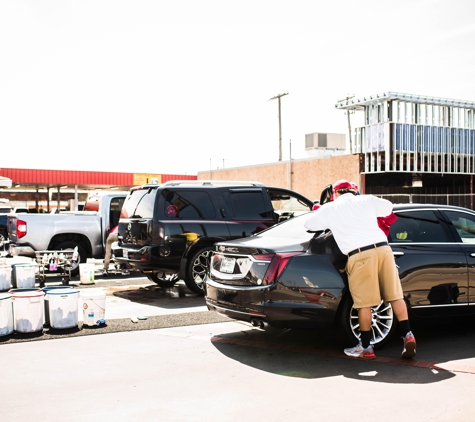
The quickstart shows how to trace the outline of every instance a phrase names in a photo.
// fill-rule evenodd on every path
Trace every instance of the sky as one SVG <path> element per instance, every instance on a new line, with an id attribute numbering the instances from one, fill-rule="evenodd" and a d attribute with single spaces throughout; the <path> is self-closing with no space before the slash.
<path id="1" fill-rule="evenodd" d="M 313 132 L 347 133 L 347 120 L 344 111 L 335 109 L 336 102 L 348 96 L 362 97 L 389 91 L 475 101 L 475 3 L 471 0 L 400 0 L 396 1 L 374 0 L 238 0 L 0 0 L 0 167 L 193 175 L 203 171 L 277 162 L 279 153 L 278 101 L 270 98 L 286 93 L 281 99 L 282 160 L 306 158 L 305 135 Z"/>

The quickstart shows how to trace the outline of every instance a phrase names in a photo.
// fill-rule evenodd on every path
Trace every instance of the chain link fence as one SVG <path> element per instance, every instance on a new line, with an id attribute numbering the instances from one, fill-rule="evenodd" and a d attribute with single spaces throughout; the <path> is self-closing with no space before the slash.
<path id="1" fill-rule="evenodd" d="M 468 208 L 473 210 L 475 203 L 475 194 L 401 194 L 385 194 L 383 195 L 374 195 L 389 200 L 393 203 L 411 203 L 426 204 L 449 205 L 458 206 Z"/>

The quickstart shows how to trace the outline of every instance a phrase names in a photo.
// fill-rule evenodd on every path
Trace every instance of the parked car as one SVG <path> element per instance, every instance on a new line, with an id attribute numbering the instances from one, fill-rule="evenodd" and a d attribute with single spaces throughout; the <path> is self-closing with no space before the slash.
<path id="1" fill-rule="evenodd" d="M 360 337 L 357 314 L 349 293 L 345 270 L 346 256 L 341 253 L 330 232 L 309 233 L 303 226 L 307 216 L 302 215 L 248 238 L 219 242 L 215 246 L 211 258 L 209 273 L 205 279 L 205 298 L 208 308 L 236 320 L 246 321 L 254 325 L 264 327 L 268 324 L 279 328 L 332 326 L 341 330 L 349 341 Z M 391 226 L 388 241 L 393 251 L 401 280 L 410 318 L 475 314 L 475 212 L 464 207 L 406 204 L 393 206 L 398 220 Z M 381 345 L 389 341 L 395 330 L 396 322 L 391 306 L 382 302 L 379 306 L 373 308 L 372 344 Z"/>
<path id="2" fill-rule="evenodd" d="M 118 229 L 119 246 L 122 252 L 118 251 L 115 256 L 117 262 L 142 272 L 151 280 L 162 287 L 172 286 L 179 280 L 184 280 L 189 289 L 198 294 L 203 294 L 203 279 L 209 267 L 209 256 L 215 242 L 244 237 L 257 233 L 281 221 L 291 218 L 299 213 L 308 212 L 314 204 L 311 200 L 293 191 L 281 188 L 268 187 L 260 183 L 252 182 L 218 181 L 172 181 L 161 185 L 153 184 L 132 188 L 124 203 Z"/>

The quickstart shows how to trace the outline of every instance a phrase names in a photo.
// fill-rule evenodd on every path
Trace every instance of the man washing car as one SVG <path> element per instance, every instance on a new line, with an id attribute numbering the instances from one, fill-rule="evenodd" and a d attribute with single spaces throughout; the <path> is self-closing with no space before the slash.
<path id="1" fill-rule="evenodd" d="M 392 251 L 387 242 L 386 236 L 377 223 L 377 218 L 389 216 L 392 212 L 392 202 L 369 195 L 357 195 L 352 183 L 345 180 L 339 180 L 333 186 L 334 201 L 326 204 L 311 214 L 305 224 L 306 228 L 313 231 L 330 229 L 338 246 L 342 252 L 348 256 L 346 267 L 349 285 L 355 308 L 358 309 L 358 317 L 361 334 L 361 339 L 358 345 L 344 350 L 345 354 L 349 356 L 372 360 L 375 356 L 371 340 L 372 335 L 371 330 L 372 318 L 371 307 L 379 305 L 382 299 L 391 304 L 403 334 L 404 348 L 401 356 L 407 359 L 416 355 L 416 343 L 415 338 L 410 329 L 407 310 L 397 269 Z"/>

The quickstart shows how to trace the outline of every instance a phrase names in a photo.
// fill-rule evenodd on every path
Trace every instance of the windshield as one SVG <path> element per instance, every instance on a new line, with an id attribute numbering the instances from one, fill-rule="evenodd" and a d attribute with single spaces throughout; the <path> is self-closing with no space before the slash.
<path id="1" fill-rule="evenodd" d="M 256 235 L 256 236 L 265 238 L 266 237 L 276 237 L 294 239 L 298 240 L 300 242 L 307 241 L 313 237 L 314 233 L 308 233 L 304 225 L 304 224 L 309 214 L 308 212 L 300 215 L 276 225 Z"/>

